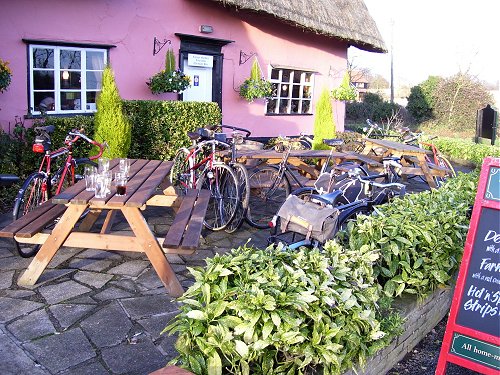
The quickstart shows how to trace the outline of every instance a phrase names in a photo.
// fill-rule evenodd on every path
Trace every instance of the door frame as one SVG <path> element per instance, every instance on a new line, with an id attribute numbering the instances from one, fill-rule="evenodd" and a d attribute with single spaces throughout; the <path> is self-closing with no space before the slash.
<path id="1" fill-rule="evenodd" d="M 223 46 L 224 46 L 235 41 L 220 39 L 203 37 L 192 35 L 179 33 L 175 33 L 176 36 L 180 38 L 179 65 L 179 69 L 183 70 L 184 60 L 187 60 L 190 53 L 213 56 L 212 79 L 212 101 L 217 103 L 222 111 L 222 88 L 223 66 L 223 59 L 224 55 L 221 50 Z M 181 100 L 183 99 L 181 93 Z"/>

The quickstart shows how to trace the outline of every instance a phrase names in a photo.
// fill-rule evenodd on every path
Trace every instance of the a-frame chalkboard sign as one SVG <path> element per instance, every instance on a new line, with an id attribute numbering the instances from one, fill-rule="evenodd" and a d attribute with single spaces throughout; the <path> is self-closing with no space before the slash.
<path id="1" fill-rule="evenodd" d="M 435 374 L 440 375 L 445 374 L 448 361 L 484 374 L 500 375 L 500 158 L 489 157 L 484 160 L 480 175 L 479 182 L 470 224 L 449 317 L 439 359 Z"/>

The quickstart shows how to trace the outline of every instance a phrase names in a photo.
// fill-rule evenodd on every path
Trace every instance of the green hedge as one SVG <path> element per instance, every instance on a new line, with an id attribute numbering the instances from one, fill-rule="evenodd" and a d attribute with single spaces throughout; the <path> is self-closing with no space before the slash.
<path id="1" fill-rule="evenodd" d="M 457 270 L 461 259 L 469 222 L 470 208 L 473 204 L 476 192 L 478 176 L 477 172 L 466 174 L 460 172 L 457 177 L 449 180 L 439 189 L 434 189 L 416 194 L 408 194 L 402 199 L 398 199 L 389 204 L 378 206 L 375 215 L 358 217 L 357 222 L 348 224 L 348 239 L 344 245 L 349 249 L 364 249 L 376 252 L 380 255 L 374 271 L 379 281 L 388 297 L 398 296 L 403 293 L 414 294 L 422 299 L 439 287 L 450 283 L 450 279 Z"/>
<path id="2" fill-rule="evenodd" d="M 470 141 L 453 138 L 443 138 L 439 138 L 431 140 L 439 149 L 442 153 L 452 158 L 460 159 L 469 161 L 479 166 L 482 165 L 483 159 L 488 156 L 500 157 L 500 147 L 483 144 L 477 144 Z"/>
<path id="3" fill-rule="evenodd" d="M 220 124 L 222 115 L 216 103 L 187 102 L 173 101 L 151 101 L 137 100 L 124 102 L 124 109 L 132 124 L 132 142 L 128 157 L 133 158 L 141 158 L 171 160 L 179 148 L 190 144 L 186 131 L 193 131 L 197 128 L 212 124 Z"/>

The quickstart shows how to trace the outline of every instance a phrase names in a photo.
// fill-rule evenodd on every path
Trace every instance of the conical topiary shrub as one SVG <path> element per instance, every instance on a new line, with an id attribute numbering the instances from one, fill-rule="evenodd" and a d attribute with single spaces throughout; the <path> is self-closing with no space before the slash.
<path id="1" fill-rule="evenodd" d="M 336 133 L 336 126 L 333 117 L 333 112 L 329 90 L 324 88 L 316 105 L 314 128 L 314 138 L 312 148 L 315 149 L 327 149 L 330 148 L 322 143 L 323 139 L 334 138 Z"/>
<path id="2" fill-rule="evenodd" d="M 97 110 L 94 121 L 95 127 L 94 138 L 99 142 L 106 142 L 108 146 L 102 155 L 109 158 L 125 157 L 127 156 L 131 141 L 131 125 L 123 111 L 122 104 L 122 100 L 119 94 L 115 81 L 112 69 L 108 65 L 104 70 L 102 77 L 102 88 L 96 103 Z"/>

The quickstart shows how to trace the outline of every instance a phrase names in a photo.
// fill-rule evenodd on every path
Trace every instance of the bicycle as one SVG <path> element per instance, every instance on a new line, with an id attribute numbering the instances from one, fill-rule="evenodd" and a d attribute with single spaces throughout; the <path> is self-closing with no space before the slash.
<path id="1" fill-rule="evenodd" d="M 397 195 L 404 196 L 407 188 L 402 184 L 393 182 L 387 182 L 379 183 L 374 180 L 381 179 L 390 181 L 386 172 L 378 175 L 362 176 L 359 170 L 350 170 L 345 178 L 358 184 L 350 184 L 347 190 L 336 189 L 325 194 L 311 194 L 305 201 L 293 193 L 270 222 L 271 232 L 267 242 L 272 245 L 283 243 L 290 250 L 297 249 L 302 246 L 311 247 L 322 247 L 326 241 L 334 238 L 338 232 L 346 229 L 348 223 L 356 219 L 358 215 L 362 214 L 366 215 L 371 213 L 377 205 L 385 203 Z M 356 197 L 351 201 L 346 200 L 347 196 Z M 294 201 L 293 197 L 297 197 Z"/>
<path id="2" fill-rule="evenodd" d="M 432 167 L 433 165 L 441 167 L 445 169 L 444 175 L 440 176 L 436 175 L 433 177 L 438 187 L 442 185 L 448 178 L 456 177 L 456 172 L 450 161 L 441 153 L 435 144 L 428 142 L 422 141 L 423 133 L 414 133 L 406 128 L 405 131 L 405 136 L 404 143 L 416 146 L 420 148 L 426 149 L 430 149 L 432 153 L 432 157 L 425 155 L 426 162 Z M 431 140 L 437 138 L 437 136 L 432 136 L 426 140 Z M 422 178 L 421 176 L 418 177 Z"/>
<path id="3" fill-rule="evenodd" d="M 235 216 L 239 206 L 240 198 L 240 192 L 238 186 L 238 178 L 233 169 L 222 161 L 222 156 L 218 155 L 219 150 L 227 150 L 232 147 L 226 142 L 226 136 L 206 128 L 201 128 L 196 132 L 189 132 L 188 137 L 193 141 L 193 145 L 189 148 L 184 147 L 178 150 L 174 158 L 170 176 L 171 185 L 182 195 L 189 189 L 208 189 L 211 194 L 204 222 L 205 227 L 214 231 L 223 230 L 229 225 Z"/>
<path id="4" fill-rule="evenodd" d="M 98 159 L 103 153 L 106 144 L 101 144 L 87 137 L 82 131 L 76 130 L 69 131 L 64 142 L 65 146 L 53 151 L 51 149 L 51 140 L 50 135 L 54 130 L 55 126 L 43 126 L 34 128 L 36 135 L 32 148 L 33 152 L 44 154 L 41 162 L 38 171 L 33 173 L 25 180 L 14 201 L 13 218 L 15 220 L 29 212 L 39 205 L 48 200 L 53 196 L 58 194 L 66 187 L 72 185 L 78 180 L 83 179 L 82 175 L 76 173 L 77 166 L 86 165 L 98 166 L 93 160 Z M 80 140 L 81 139 L 99 148 L 98 154 L 90 157 L 78 158 L 73 158 L 73 145 Z M 38 252 L 40 245 L 21 245 L 16 241 L 16 249 L 21 256 L 26 258 L 34 255 Z M 62 165 L 58 166 L 54 161 L 59 159 L 65 155 L 67 155 Z M 58 168 L 53 172 L 54 165 Z"/>
<path id="5" fill-rule="evenodd" d="M 300 187 L 304 187 L 303 183 L 296 175 L 288 163 L 288 159 L 292 148 L 292 142 L 288 142 L 287 147 L 283 154 L 281 162 L 276 165 L 267 165 L 255 168 L 250 174 L 249 178 L 250 182 L 250 200 L 245 219 L 252 226 L 256 228 L 263 229 L 267 228 L 270 221 L 291 191 L 291 185 L 290 180 L 296 185 Z M 360 166 L 352 162 L 342 163 L 338 166 L 333 163 L 333 159 L 334 147 L 342 143 L 342 140 L 334 139 L 326 139 L 322 141 L 332 148 L 329 155 L 323 165 L 319 175 L 330 170 L 332 163 L 334 171 L 339 169 L 351 169 Z M 365 168 L 361 168 L 364 174 L 369 175 Z"/>

